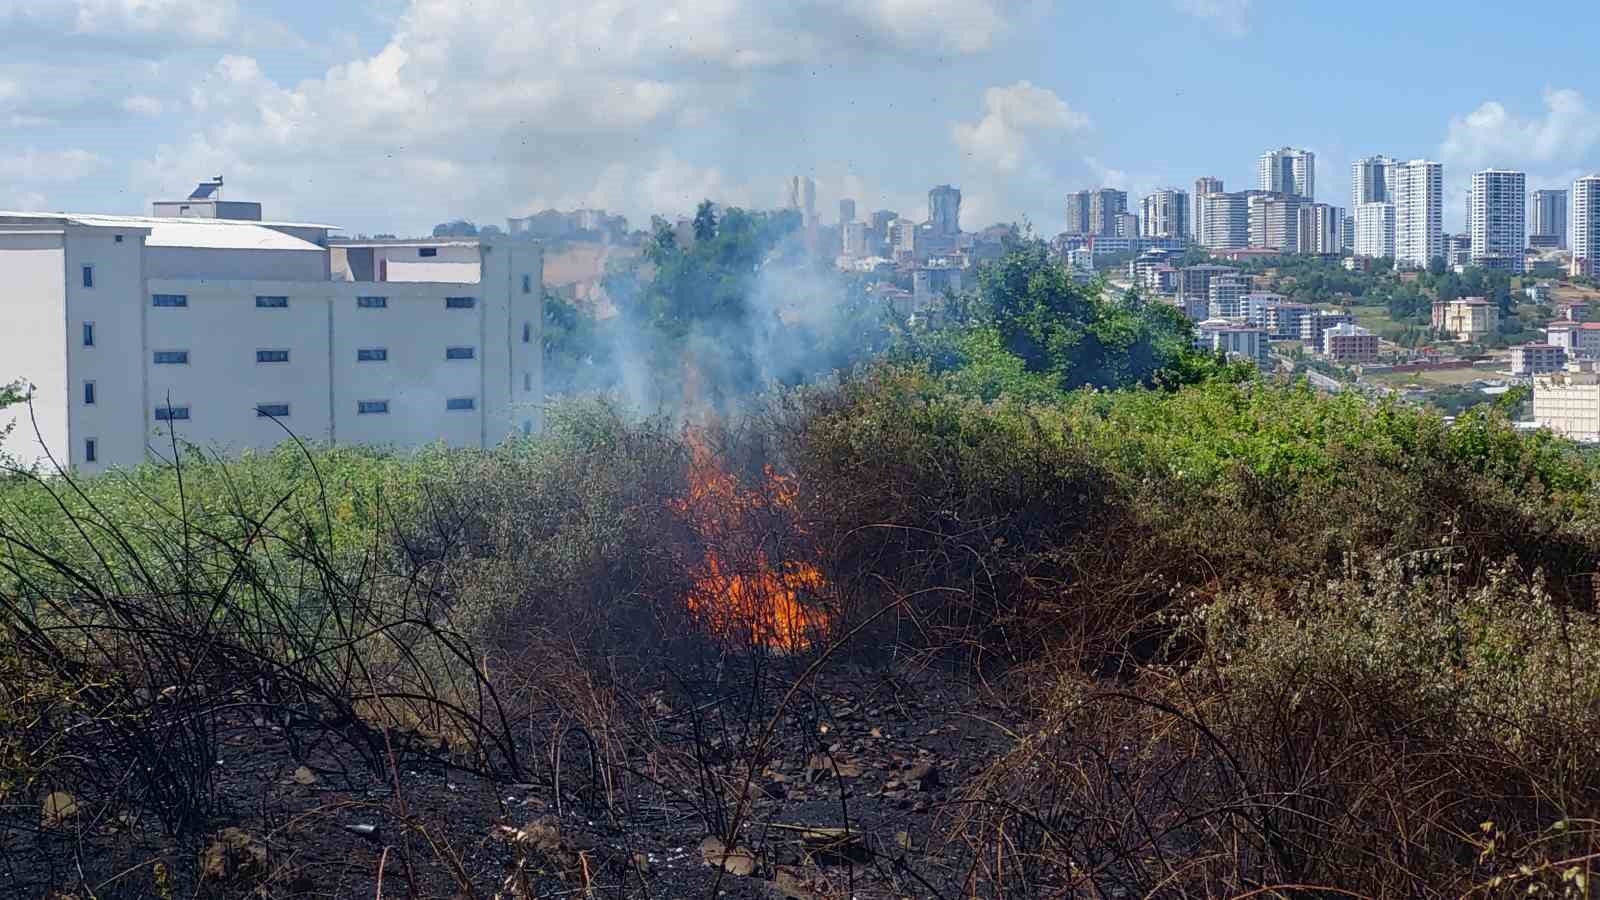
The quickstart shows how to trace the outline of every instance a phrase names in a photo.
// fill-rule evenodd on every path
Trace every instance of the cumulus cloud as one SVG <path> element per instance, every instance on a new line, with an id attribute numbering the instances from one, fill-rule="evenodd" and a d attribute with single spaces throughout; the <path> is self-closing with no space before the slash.
<path id="1" fill-rule="evenodd" d="M 50 150 L 42 151 L 30 148 L 19 153 L 0 155 L 0 208 L 24 210 L 41 210 L 46 204 L 46 194 L 41 188 L 77 181 L 91 175 L 101 166 L 103 161 L 98 155 L 83 149 Z"/>
<path id="2" fill-rule="evenodd" d="M 1180 11 L 1210 22 L 1227 34 L 1234 36 L 1243 36 L 1247 31 L 1251 0 L 1174 0 L 1176 6 Z"/>
<path id="3" fill-rule="evenodd" d="M 125 111 L 138 116 L 153 117 L 161 115 L 165 107 L 161 100 L 147 95 L 139 94 L 125 97 L 120 106 Z"/>
<path id="4" fill-rule="evenodd" d="M 1443 162 L 1479 168 L 1495 165 L 1562 164 L 1584 160 L 1600 143 L 1600 111 L 1591 109 L 1582 93 L 1572 89 L 1546 90 L 1543 98 L 1544 110 L 1541 115 L 1520 116 L 1507 109 L 1501 102 L 1490 100 L 1465 115 L 1453 117 L 1441 149 Z"/>
<path id="5" fill-rule="evenodd" d="M 952 137 L 963 153 L 970 158 L 1002 172 L 1015 172 L 1028 156 L 1033 138 L 1040 132 L 1064 133 L 1081 132 L 1090 128 L 1089 116 L 1074 110 L 1050 89 L 1037 86 L 1028 81 L 1020 81 L 1008 86 L 988 88 L 984 95 L 984 115 L 975 123 L 956 123 L 952 125 Z"/>
<path id="6" fill-rule="evenodd" d="M 10 35 L 10 39 L 0 38 L 0 46 L 16 41 L 34 40 L 40 37 L 74 40 L 99 40 L 122 44 L 138 39 L 153 38 L 169 41 L 216 44 L 236 33 L 241 18 L 237 0 L 53 0 L 41 3 L 36 0 L 0 0 L 0 33 Z"/>

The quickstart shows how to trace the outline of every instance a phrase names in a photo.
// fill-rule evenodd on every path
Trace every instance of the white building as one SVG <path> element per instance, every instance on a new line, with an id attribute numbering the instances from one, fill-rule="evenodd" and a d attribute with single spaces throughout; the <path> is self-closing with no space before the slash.
<path id="1" fill-rule="evenodd" d="M 1363 205 L 1371 203 L 1392 203 L 1391 185 L 1392 177 L 1391 171 L 1396 164 L 1396 160 L 1383 156 L 1372 156 L 1356 160 L 1352 165 L 1351 188 L 1351 210 L 1357 210 Z"/>
<path id="2" fill-rule="evenodd" d="M 1258 161 L 1258 188 L 1262 191 L 1294 195 L 1310 200 L 1315 197 L 1315 154 L 1307 150 L 1285 147 L 1262 154 Z"/>
<path id="3" fill-rule="evenodd" d="M 1212 250 L 1223 250 L 1247 247 L 1250 243 L 1250 206 L 1249 195 L 1243 192 L 1229 193 L 1218 192 L 1199 197 L 1197 202 L 1202 208 L 1202 231 L 1196 236 L 1203 247 Z"/>
<path id="4" fill-rule="evenodd" d="M 490 447 L 514 431 L 538 428 L 542 382 L 543 256 L 539 244 L 502 239 L 330 242 L 330 226 L 217 219 L 0 212 L 0 279 L 12 299 L 0 345 L 4 379 L 25 378 L 31 385 L 36 433 L 25 408 L 0 413 L 22 419 L 5 449 L 29 463 L 45 459 L 84 471 L 136 464 L 168 447 L 168 428 L 186 442 L 230 452 L 274 446 L 286 439 L 285 429 L 308 441 L 410 446 L 440 441 L 453 446 Z"/>
<path id="5" fill-rule="evenodd" d="M 1147 196 L 1142 202 L 1143 235 L 1147 237 L 1185 239 L 1189 237 L 1190 212 L 1188 194 L 1182 190 L 1166 188 Z"/>
<path id="6" fill-rule="evenodd" d="M 1379 337 L 1366 328 L 1350 323 L 1342 323 L 1328 328 L 1322 332 L 1322 341 L 1318 349 L 1335 363 L 1372 363 L 1378 360 L 1380 345 Z"/>
<path id="7" fill-rule="evenodd" d="M 1368 258 L 1393 258 L 1395 254 L 1395 206 L 1386 202 L 1373 202 L 1356 206 L 1354 255 Z"/>
<path id="8" fill-rule="evenodd" d="M 1209 319 L 1198 323 L 1195 332 L 1195 344 L 1197 348 L 1223 353 L 1230 358 L 1250 360 L 1262 368 L 1270 367 L 1270 337 L 1264 329 L 1238 324 L 1224 320 Z"/>
<path id="9" fill-rule="evenodd" d="M 1589 443 L 1600 442 L 1600 375 L 1595 372 L 1595 362 L 1569 362 L 1566 370 L 1534 376 L 1533 409 L 1534 420 L 1538 426 L 1577 441 Z"/>
<path id="10" fill-rule="evenodd" d="M 1572 251 L 1570 274 L 1574 276 L 1600 277 L 1600 173 L 1576 179 L 1572 188 L 1569 239 Z"/>
<path id="11" fill-rule="evenodd" d="M 1550 324 L 1546 330 L 1546 344 L 1562 348 L 1567 357 L 1571 359 L 1593 359 L 1600 358 L 1600 323 L 1557 321 Z"/>
<path id="12" fill-rule="evenodd" d="M 1472 180 L 1469 226 L 1472 262 L 1477 267 L 1520 273 L 1525 270 L 1526 228 L 1526 176 L 1524 172 L 1491 169 L 1474 173 Z"/>
<path id="13" fill-rule="evenodd" d="M 1205 209 L 1204 198 L 1212 194 L 1224 193 L 1224 183 L 1222 179 L 1210 176 L 1205 176 L 1196 180 L 1194 193 L 1192 197 L 1193 215 L 1193 222 L 1192 237 L 1197 241 L 1203 242 L 1206 231 L 1205 224 Z"/>
<path id="14" fill-rule="evenodd" d="M 1253 279 L 1250 275 L 1239 273 L 1212 276 L 1209 280 L 1208 289 L 1208 309 L 1210 317 L 1241 320 L 1246 316 L 1247 312 L 1244 298 L 1250 294 L 1253 288 Z"/>
<path id="15" fill-rule="evenodd" d="M 1298 211 L 1298 252 L 1305 254 L 1338 255 L 1343 251 L 1343 210 L 1327 204 L 1302 204 Z"/>
<path id="16" fill-rule="evenodd" d="M 1528 376 L 1555 372 L 1563 369 L 1566 362 L 1565 350 L 1561 347 L 1549 344 L 1536 344 L 1530 343 L 1511 347 L 1511 374 L 1519 376 Z"/>
<path id="17" fill-rule="evenodd" d="M 1427 268 L 1432 259 L 1443 256 L 1442 237 L 1443 180 L 1441 164 L 1425 160 L 1414 160 L 1404 163 L 1396 163 L 1390 170 L 1393 177 L 1391 189 L 1395 211 L 1395 256 L 1397 267 L 1417 269 Z"/>
<path id="18" fill-rule="evenodd" d="M 1568 207 L 1568 193 L 1566 189 L 1541 189 L 1533 192 L 1533 200 L 1531 214 L 1531 235 L 1547 238 L 1546 242 L 1558 249 L 1566 249 L 1568 241 L 1569 214 Z"/>

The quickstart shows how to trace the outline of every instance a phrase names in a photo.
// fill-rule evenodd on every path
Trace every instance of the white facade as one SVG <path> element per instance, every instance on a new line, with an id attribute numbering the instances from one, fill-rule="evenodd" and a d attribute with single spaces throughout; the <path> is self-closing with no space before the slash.
<path id="1" fill-rule="evenodd" d="M 1264 153 L 1258 160 L 1258 188 L 1263 191 L 1295 195 L 1309 200 L 1315 197 L 1315 155 L 1311 151 L 1285 147 Z"/>
<path id="2" fill-rule="evenodd" d="M 1538 426 L 1577 441 L 1589 443 L 1600 442 L 1600 376 L 1595 373 L 1592 363 L 1571 363 L 1566 371 L 1534 376 L 1533 409 L 1534 419 Z"/>
<path id="3" fill-rule="evenodd" d="M 90 471 L 141 463 L 149 452 L 169 453 L 169 428 L 182 441 L 228 453 L 274 446 L 287 438 L 286 428 L 305 440 L 409 447 L 440 440 L 455 446 L 493 447 L 514 430 L 536 429 L 542 388 L 543 256 L 539 245 L 518 241 L 486 242 L 472 249 L 477 277 L 471 281 L 356 280 L 349 258 L 393 254 L 389 274 L 418 275 L 402 255 L 432 266 L 452 241 L 438 241 L 439 255 L 419 254 L 430 242 L 351 242 L 328 248 L 326 237 L 297 226 L 206 220 L 0 213 L 0 276 L 13 302 L 0 343 L 5 378 L 31 382 L 38 434 L 17 408 L 5 412 L 22 418 L 6 449 L 26 461 Z M 335 275 L 333 256 L 341 256 L 344 269 Z"/>
<path id="4" fill-rule="evenodd" d="M 1546 341 L 1550 345 L 1562 348 L 1568 357 L 1574 359 L 1593 359 L 1600 358 L 1600 323 L 1584 323 L 1568 321 L 1558 321 L 1550 324 L 1546 330 Z"/>
<path id="5" fill-rule="evenodd" d="M 1270 342 L 1268 334 L 1261 328 L 1239 325 L 1225 320 L 1209 319 L 1197 324 L 1195 342 L 1197 348 L 1221 353 L 1231 358 L 1240 358 L 1250 360 L 1262 368 L 1270 367 Z"/>
<path id="6" fill-rule="evenodd" d="M 1142 200 L 1143 232 L 1144 237 L 1187 239 L 1189 235 L 1189 195 L 1181 190 L 1170 188 L 1155 192 Z"/>
<path id="7" fill-rule="evenodd" d="M 1600 173 L 1577 179 L 1572 187 L 1569 239 L 1572 251 L 1570 275 L 1577 276 L 1600 277 Z"/>
<path id="8" fill-rule="evenodd" d="M 1394 182 L 1391 188 L 1395 210 L 1395 257 L 1397 266 L 1418 269 L 1426 268 L 1432 260 L 1443 256 L 1442 236 L 1443 180 L 1441 164 L 1425 160 L 1414 160 L 1396 164 L 1391 170 Z"/>
<path id="9" fill-rule="evenodd" d="M 1329 204 L 1303 204 L 1298 211 L 1298 252 L 1306 254 L 1339 255 L 1343 248 L 1343 211 Z"/>
<path id="10" fill-rule="evenodd" d="M 1204 199 L 1209 195 L 1223 193 L 1224 189 L 1224 182 L 1219 178 L 1207 176 L 1196 180 L 1194 193 L 1192 197 L 1193 215 L 1193 226 L 1191 234 L 1195 240 L 1203 243 L 1206 232 Z"/>
<path id="11" fill-rule="evenodd" d="M 1204 210 L 1202 215 L 1203 229 L 1197 236 L 1202 246 L 1212 250 L 1221 250 L 1247 247 L 1250 243 L 1250 206 L 1248 194 L 1242 193 L 1215 193 L 1203 196 L 1196 202 Z"/>
<path id="12" fill-rule="evenodd" d="M 1565 350 L 1561 347 L 1547 344 L 1524 344 L 1511 347 L 1511 374 L 1519 376 L 1528 376 L 1555 372 L 1563 369 L 1566 362 Z"/>
<path id="13" fill-rule="evenodd" d="M 1371 203 L 1392 203 L 1392 170 L 1396 163 L 1393 159 L 1383 156 L 1372 156 L 1356 160 L 1352 165 L 1351 190 L 1351 210 L 1357 210 L 1363 205 Z"/>
<path id="14" fill-rule="evenodd" d="M 1479 267 L 1519 273 L 1525 271 L 1526 227 L 1526 175 L 1521 172 L 1491 169 L 1473 173 L 1469 225 L 1472 264 Z"/>
<path id="15" fill-rule="evenodd" d="M 1555 247 L 1566 250 L 1568 244 L 1568 228 L 1569 224 L 1568 193 L 1566 189 L 1541 189 L 1533 192 L 1533 200 L 1531 214 L 1531 234 L 1553 238 Z"/>
<path id="16" fill-rule="evenodd" d="M 1371 258 L 1393 258 L 1395 254 L 1395 209 L 1392 203 L 1374 202 L 1356 206 L 1354 252 L 1356 256 Z"/>

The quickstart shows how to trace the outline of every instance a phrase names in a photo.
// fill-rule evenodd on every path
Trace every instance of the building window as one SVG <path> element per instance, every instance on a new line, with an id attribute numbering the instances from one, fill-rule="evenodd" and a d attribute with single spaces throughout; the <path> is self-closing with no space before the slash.
<path id="1" fill-rule="evenodd" d="M 358 308 L 369 309 L 381 309 L 387 307 L 387 297 L 379 296 L 362 296 L 357 298 L 357 304 Z"/>
<path id="2" fill-rule="evenodd" d="M 96 401 L 96 383 L 93 381 L 85 381 L 83 387 L 84 405 L 95 405 Z"/>
<path id="3" fill-rule="evenodd" d="M 288 296 L 257 296 L 255 299 L 255 304 L 257 308 L 287 308 L 288 304 Z"/>
<path id="4" fill-rule="evenodd" d="M 190 408 L 186 406 L 160 406 L 155 409 L 155 420 L 160 421 L 177 421 L 190 419 Z"/>
<path id="5" fill-rule="evenodd" d="M 448 411 L 469 411 L 475 409 L 475 399 L 471 397 L 463 397 L 459 398 L 448 398 L 446 406 Z"/>
<path id="6" fill-rule="evenodd" d="M 469 347 L 448 347 L 445 355 L 447 360 L 471 360 L 475 358 L 475 348 Z"/>
<path id="7" fill-rule="evenodd" d="M 418 256 L 422 258 L 430 258 L 437 257 L 438 253 L 438 248 L 419 248 L 418 252 Z"/>
<path id="8" fill-rule="evenodd" d="M 94 332 L 94 323 L 85 321 L 82 325 L 82 341 L 84 347 L 92 347 L 95 345 Z"/>
<path id="9" fill-rule="evenodd" d="M 256 405 L 256 413 L 258 417 L 271 418 L 285 418 L 289 416 L 290 412 L 289 404 L 283 403 L 265 403 Z"/>
<path id="10" fill-rule="evenodd" d="M 531 380 L 531 373 L 525 372 L 523 380 L 524 385 L 523 389 L 526 393 L 532 391 Z"/>
<path id="11" fill-rule="evenodd" d="M 522 432 L 524 436 L 530 436 L 532 429 L 532 423 L 531 419 L 525 419 L 522 424 Z"/>
<path id="12" fill-rule="evenodd" d="M 521 277 L 522 291 L 523 294 L 531 294 L 532 288 L 531 275 L 527 274 L 523 274 Z"/>
<path id="13" fill-rule="evenodd" d="M 472 297 L 447 297 L 445 301 L 445 305 L 447 309 L 471 309 L 475 307 L 476 302 L 476 298 Z"/>
<path id="14" fill-rule="evenodd" d="M 84 265 L 81 269 L 83 287 L 92 289 L 95 285 L 94 280 L 94 267 L 91 265 Z"/>
<path id="15" fill-rule="evenodd" d="M 188 299 L 186 295 L 176 294 L 152 294 L 152 306 L 157 307 L 162 307 L 175 308 L 188 306 Z"/>
<path id="16" fill-rule="evenodd" d="M 369 400 L 367 401 L 358 401 L 358 414 L 362 415 L 381 414 L 387 414 L 389 411 L 389 402 L 386 400 Z"/>
<path id="17" fill-rule="evenodd" d="M 154 351 L 153 358 L 154 364 L 163 365 L 187 365 L 189 361 L 189 352 L 185 350 L 177 350 L 175 351 Z"/>
<path id="18" fill-rule="evenodd" d="M 97 440 L 93 438 L 85 439 L 84 448 L 84 458 L 86 463 L 93 463 L 97 462 Z"/>
<path id="19" fill-rule="evenodd" d="M 531 342 L 531 323 L 524 322 L 522 326 L 522 341 L 525 345 Z"/>
<path id="20" fill-rule="evenodd" d="M 387 348 L 358 348 L 357 355 L 358 362 L 375 362 L 387 360 Z"/>
<path id="21" fill-rule="evenodd" d="M 289 360 L 289 350 L 258 350 L 256 353 L 256 359 L 258 363 L 287 363 Z"/>
<path id="22" fill-rule="evenodd" d="M 120 234 L 114 236 L 114 243 L 124 243 L 124 236 Z"/>

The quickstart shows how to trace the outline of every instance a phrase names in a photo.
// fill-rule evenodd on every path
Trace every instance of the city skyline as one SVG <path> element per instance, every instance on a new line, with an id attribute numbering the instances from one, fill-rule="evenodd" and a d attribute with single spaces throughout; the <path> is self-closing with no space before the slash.
<path id="1" fill-rule="evenodd" d="M 547 209 L 604 208 L 646 222 L 649 214 L 689 215 L 700 199 L 767 209 L 783 206 L 782 180 L 800 172 L 816 180 L 818 210 L 851 196 L 865 209 L 919 209 L 930 183 L 961 186 L 967 228 L 1027 218 L 1044 235 L 1064 230 L 1066 192 L 1104 185 L 1128 192 L 1131 207 L 1160 188 L 1214 175 L 1236 190 L 1257 184 L 1259 155 L 1269 147 L 1300 147 L 1317 155 L 1316 200 L 1347 208 L 1352 162 L 1375 154 L 1443 163 L 1444 231 L 1463 231 L 1471 173 L 1490 167 L 1526 171 L 1529 189 L 1562 188 L 1600 168 L 1600 98 L 1582 90 L 1600 71 L 1581 39 L 1600 19 L 1590 6 L 1556 3 L 1567 27 L 1507 29 L 1478 16 L 1385 12 L 1393 27 L 1374 39 L 1342 27 L 1374 2 L 1326 10 L 1269 8 L 1241 0 L 1151 0 L 1105 11 L 1107 31 L 1140 35 L 1140 43 L 1086 42 L 1066 60 L 1057 45 L 1081 17 L 1072 7 L 995 1 L 815 3 L 793 16 L 753 2 L 638 8 L 614 2 L 574 11 L 551 0 L 490 0 L 466 6 L 431 0 L 328 6 L 293 0 L 265 6 L 194 0 L 67 0 L 54 4 L 0 3 L 0 208 L 137 212 L 199 178 L 225 173 L 230 187 L 292 217 L 337 223 L 352 231 L 420 232 L 450 216 L 490 223 Z M 1520 78 L 1459 64 L 1462 53 L 1491 41 L 1500 55 L 1563 61 Z M 1303 34 L 1316 32 L 1332 54 L 1352 57 L 1335 92 L 1292 49 Z M 1392 60 L 1419 71 L 1451 71 L 1451 79 L 1395 79 Z M 1426 21 L 1429 41 L 1403 36 Z M 1172 134 L 1204 135 L 1173 147 Z"/>

